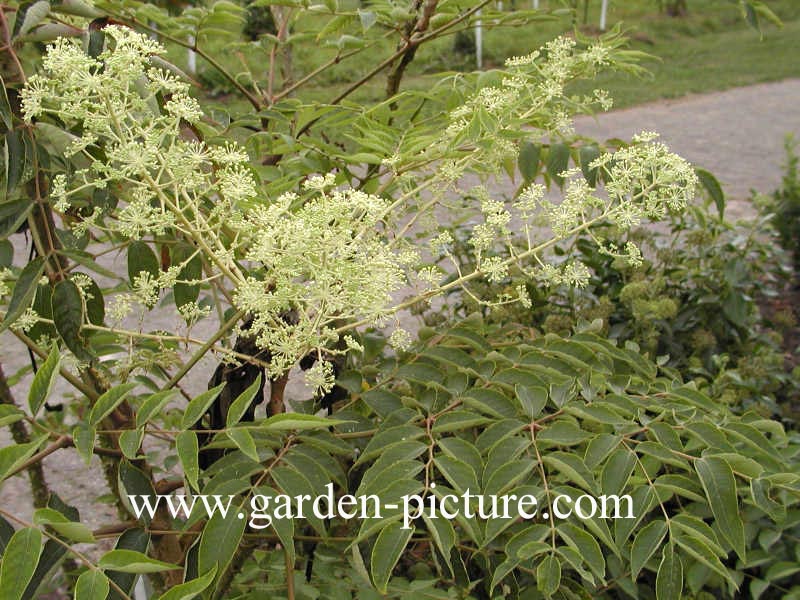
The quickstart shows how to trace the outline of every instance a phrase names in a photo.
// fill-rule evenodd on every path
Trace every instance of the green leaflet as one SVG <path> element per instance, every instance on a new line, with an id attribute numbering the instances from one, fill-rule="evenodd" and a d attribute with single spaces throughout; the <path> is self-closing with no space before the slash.
<path id="1" fill-rule="evenodd" d="M 452 572 L 451 551 L 458 540 L 452 524 L 448 519 L 440 518 L 432 519 L 427 513 L 423 511 L 422 517 L 429 532 L 436 546 L 448 567 Z"/>
<path id="2" fill-rule="evenodd" d="M 88 466 L 93 455 L 94 445 L 96 434 L 96 428 L 87 426 L 84 422 L 74 427 L 72 434 L 74 445 L 79 454 L 83 459 L 86 465 Z"/>
<path id="3" fill-rule="evenodd" d="M 197 435 L 193 430 L 180 432 L 176 438 L 176 449 L 184 471 L 184 474 L 192 488 L 196 490 L 199 489 L 198 479 L 199 477 L 199 460 L 198 456 L 199 450 L 199 445 Z"/>
<path id="4" fill-rule="evenodd" d="M 160 596 L 157 600 L 190 600 L 208 588 L 215 577 L 217 572 L 217 568 L 215 564 L 210 570 L 200 577 L 183 583 L 170 589 Z"/>
<path id="5" fill-rule="evenodd" d="M 40 23 L 47 17 L 50 12 L 50 2 L 46 0 L 40 0 L 23 6 L 20 12 L 17 16 L 13 32 L 13 37 L 19 37 L 23 36 Z"/>
<path id="6" fill-rule="evenodd" d="M 173 389 L 157 392 L 151 395 L 142 403 L 137 412 L 136 417 L 136 427 L 143 427 L 152 418 L 159 414 L 166 404 L 174 398 L 177 394 L 177 390 Z"/>
<path id="7" fill-rule="evenodd" d="M 521 385 L 515 386 L 516 397 L 523 410 L 524 415 L 530 419 L 534 419 L 540 415 L 546 404 L 548 396 L 547 390 L 541 387 L 529 387 Z"/>
<path id="8" fill-rule="evenodd" d="M 3 331 L 16 321 L 29 306 L 32 300 L 45 267 L 45 262 L 43 257 L 37 257 L 25 266 L 19 276 L 16 283 L 4 318 L 0 327 L 0 332 Z"/>
<path id="9" fill-rule="evenodd" d="M 231 428 L 226 431 L 226 434 L 247 457 L 257 462 L 259 461 L 259 458 L 257 448 L 252 436 L 247 428 Z"/>
<path id="10" fill-rule="evenodd" d="M 34 514 L 33 521 L 36 525 L 48 525 L 57 532 L 67 538 L 74 542 L 91 543 L 96 541 L 89 527 L 82 523 L 73 521 L 69 519 L 61 513 L 51 508 L 42 508 L 36 510 Z"/>
<path id="11" fill-rule="evenodd" d="M 620 448 L 612 452 L 605 465 L 601 475 L 602 489 L 605 494 L 621 494 L 628 483 L 636 463 L 636 456 L 629 450 Z"/>
<path id="12" fill-rule="evenodd" d="M 193 426 L 208 410 L 210 406 L 225 386 L 225 382 L 215 387 L 202 393 L 190 401 L 185 410 L 183 416 L 181 423 L 181 428 L 185 430 Z"/>
<path id="13" fill-rule="evenodd" d="M 0 405 L 0 426 L 9 425 L 25 418 L 25 412 L 13 406 L 7 405 Z"/>
<path id="14" fill-rule="evenodd" d="M 5 192 L 6 197 L 10 196 L 20 184 L 26 168 L 27 158 L 26 146 L 20 130 L 11 130 L 5 132 L 5 142 L 3 148 L 5 172 L 4 173 L 6 181 Z"/>
<path id="15" fill-rule="evenodd" d="M 178 277 L 180 281 L 175 284 L 173 291 L 175 305 L 179 308 L 189 303 L 197 301 L 200 289 L 198 285 L 185 282 L 200 279 L 202 275 L 202 263 L 201 254 L 197 253 L 194 247 L 182 243 L 174 246 L 171 256 L 172 264 L 177 265 L 186 263 L 181 270 Z"/>
<path id="16" fill-rule="evenodd" d="M 22 199 L 0 204 L 0 239 L 5 239 L 16 232 L 28 217 L 34 206 L 26 197 Z M 15 174 L 9 173 L 13 176 Z"/>
<path id="17" fill-rule="evenodd" d="M 559 187 L 563 186 L 564 180 L 560 173 L 568 169 L 570 154 L 570 148 L 565 144 L 561 143 L 557 143 L 550 146 L 546 161 L 546 166 L 547 172 L 550 177 Z"/>
<path id="18" fill-rule="evenodd" d="M 101 570 L 88 570 L 81 575 L 76 582 L 75 591 L 75 600 L 105 600 L 110 588 L 108 577 Z"/>
<path id="19" fill-rule="evenodd" d="M 434 459 L 434 463 L 437 469 L 460 494 L 468 492 L 475 494 L 480 488 L 476 474 L 470 466 L 460 460 L 446 456 L 440 456 Z"/>
<path id="20" fill-rule="evenodd" d="M 118 539 L 114 549 L 121 549 L 134 550 L 140 552 L 146 552 L 150 541 L 150 535 L 142 528 L 131 528 L 123 532 Z M 112 570 L 107 570 L 106 574 L 111 582 L 112 582 L 125 593 L 130 595 L 137 579 L 137 575 L 133 573 L 125 573 Z M 119 595 L 115 590 L 107 600 L 119 600 Z"/>
<path id="21" fill-rule="evenodd" d="M 375 587 L 382 593 L 386 593 L 389 580 L 393 569 L 399 560 L 405 548 L 414 532 L 414 528 L 404 529 L 401 523 L 393 522 L 380 531 L 373 547 L 370 563 L 370 570 Z"/>
<path id="22" fill-rule="evenodd" d="M 518 168 L 526 183 L 534 180 L 538 172 L 541 149 L 540 145 L 529 142 L 525 142 L 521 145 L 518 157 Z"/>
<path id="23" fill-rule="evenodd" d="M 234 555 L 241 541 L 247 520 L 236 518 L 236 515 L 229 515 L 229 518 L 223 518 L 218 512 L 208 522 L 203 530 L 200 542 L 197 567 L 199 572 L 206 573 L 214 569 L 218 574 L 224 572 Z"/>
<path id="24" fill-rule="evenodd" d="M 254 426 L 263 431 L 307 431 L 327 428 L 341 425 L 348 422 L 348 421 L 298 413 L 281 413 L 272 416 Z"/>
<path id="25" fill-rule="evenodd" d="M 159 262 L 154 252 L 148 244 L 140 241 L 133 241 L 128 248 L 128 263 L 127 261 L 129 280 L 132 286 L 137 278 L 141 277 L 142 272 L 146 273 L 153 280 L 158 277 L 159 267 Z"/>
<path id="26" fill-rule="evenodd" d="M 639 530 L 635 537 L 631 550 L 631 577 L 635 581 L 640 571 L 661 545 L 667 533 L 667 525 L 665 521 L 661 520 L 655 520 Z"/>
<path id="27" fill-rule="evenodd" d="M 22 597 L 22 600 L 34 600 L 40 596 L 42 589 L 46 588 L 67 553 L 67 549 L 60 543 L 52 539 L 47 539 L 44 544 L 39 559 L 38 563 L 31 579 Z"/>
<path id="28" fill-rule="evenodd" d="M 273 519 L 270 526 L 275 532 L 279 538 L 290 561 L 294 562 L 296 558 L 296 552 L 294 538 L 295 527 L 293 519 Z M 256 494 L 267 497 L 271 500 L 278 495 L 278 491 L 273 488 L 266 486 L 261 486 L 256 490 Z M 250 515 L 250 521 L 255 523 L 258 528 L 265 524 L 258 515 L 258 511 L 253 511 Z"/>
<path id="29" fill-rule="evenodd" d="M 423 429 L 413 425 L 400 425 L 402 426 L 392 427 L 379 432 L 372 438 L 357 460 L 356 464 L 369 460 L 378 456 L 383 452 L 384 448 L 388 447 L 396 443 L 412 440 L 422 437 L 425 433 Z"/>
<path id="30" fill-rule="evenodd" d="M 136 383 L 125 383 L 112 388 L 100 396 L 95 402 L 87 420 L 90 427 L 96 427 L 107 416 L 124 401 L 130 392 L 136 387 Z"/>
<path id="31" fill-rule="evenodd" d="M 86 340 L 82 332 L 84 320 L 84 303 L 80 292 L 76 284 L 70 280 L 62 280 L 54 286 L 52 301 L 54 326 L 66 345 L 80 360 L 87 361 L 92 360 L 92 353 L 87 349 Z"/>
<path id="32" fill-rule="evenodd" d="M 700 182 L 714 202 L 721 220 L 724 216 L 726 202 L 724 193 L 720 184 L 716 177 L 710 172 L 701 168 L 696 168 L 695 171 Z"/>
<path id="33" fill-rule="evenodd" d="M 667 544 L 664 548 L 660 565 L 657 573 L 656 586 L 656 594 L 657 600 L 679 600 L 682 598 L 683 584 L 683 567 L 681 559 L 674 551 L 672 544 Z"/>
<path id="34" fill-rule="evenodd" d="M 33 416 L 35 417 L 49 396 L 55 383 L 58 374 L 60 363 L 60 354 L 57 346 L 54 344 L 48 356 L 40 366 L 30 386 L 28 397 L 28 405 Z"/>
<path id="35" fill-rule="evenodd" d="M 585 530 L 571 523 L 564 523 L 558 527 L 559 534 L 578 554 L 596 576 L 602 581 L 605 575 L 606 565 L 604 557 L 599 545 L 595 538 Z"/>
<path id="36" fill-rule="evenodd" d="M 49 437 L 45 434 L 26 444 L 9 445 L 0 449 L 0 483 L 18 468 L 37 451 Z"/>
<path id="37" fill-rule="evenodd" d="M 226 426 L 229 428 L 238 423 L 253 401 L 261 386 L 262 376 L 260 373 L 255 381 L 243 392 L 234 400 L 229 409 L 226 418 Z"/>
<path id="38" fill-rule="evenodd" d="M 580 167 L 583 174 L 590 186 L 594 187 L 597 183 L 598 169 L 590 167 L 591 162 L 600 157 L 600 150 L 596 144 L 582 145 L 579 151 L 579 157 Z"/>
<path id="39" fill-rule="evenodd" d="M 12 121 L 12 112 L 7 93 L 5 81 L 0 76 L 0 119 L 5 127 L 6 130 L 10 130 L 13 126 Z"/>
<path id="40" fill-rule="evenodd" d="M 124 573 L 134 573 L 141 574 L 162 572 L 181 568 L 180 566 L 153 559 L 141 552 L 125 549 L 114 549 L 103 555 L 97 563 L 100 568 L 113 570 Z"/>
<path id="41" fill-rule="evenodd" d="M 725 460 L 715 457 L 705 457 L 694 462 L 695 468 L 705 491 L 717 524 L 722 535 L 731 545 L 743 562 L 745 559 L 745 544 L 744 527 L 740 516 L 736 482 L 732 469 Z"/>
<path id="42" fill-rule="evenodd" d="M 14 533 L 3 552 L 2 563 L 0 567 L 0 597 L 4 600 L 20 600 L 37 566 L 42 548 L 42 534 L 37 528 L 23 528 Z"/>
<path id="43" fill-rule="evenodd" d="M 561 565 L 556 555 L 550 554 L 540 563 L 536 570 L 537 588 L 547 597 L 552 596 L 557 590 L 560 584 L 561 578 Z"/>

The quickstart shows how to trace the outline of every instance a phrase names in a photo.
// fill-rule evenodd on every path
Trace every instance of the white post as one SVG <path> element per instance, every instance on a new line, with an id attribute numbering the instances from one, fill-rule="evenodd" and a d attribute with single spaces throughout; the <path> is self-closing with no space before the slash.
<path id="1" fill-rule="evenodd" d="M 501 12 L 503 12 L 503 1 L 501 0 L 498 3 L 498 10 Z"/>
<path id="2" fill-rule="evenodd" d="M 537 10 L 539 9 L 539 0 L 532 0 L 533 4 L 533 8 Z"/>
<path id="3" fill-rule="evenodd" d="M 607 14 L 608 4 L 608 0 L 602 0 L 601 12 L 600 19 L 600 24 L 599 26 L 601 31 L 606 31 Z"/>
<path id="4" fill-rule="evenodd" d="M 196 53 L 192 50 L 188 48 L 187 60 L 187 64 L 188 70 L 191 75 L 196 75 L 197 59 Z M 190 45 L 194 46 L 195 40 L 194 36 L 189 36 L 188 40 Z"/>
<path id="5" fill-rule="evenodd" d="M 477 67 L 479 70 L 482 69 L 482 62 L 483 64 L 482 53 L 483 49 L 482 48 L 483 44 L 482 33 L 482 22 L 479 18 L 475 23 L 475 36 L 476 58 Z M 478 11 L 476 15 L 480 15 L 480 11 Z"/>

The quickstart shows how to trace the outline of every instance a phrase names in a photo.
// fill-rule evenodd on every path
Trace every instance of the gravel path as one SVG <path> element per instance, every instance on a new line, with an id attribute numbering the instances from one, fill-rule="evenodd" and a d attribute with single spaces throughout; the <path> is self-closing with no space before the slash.
<path id="1" fill-rule="evenodd" d="M 715 173 L 728 195 L 728 213 L 731 218 L 752 215 L 752 209 L 747 201 L 751 189 L 769 193 L 779 185 L 784 161 L 783 138 L 792 131 L 800 140 L 800 80 L 788 80 L 673 101 L 655 103 L 601 115 L 596 118 L 581 118 L 577 124 L 577 132 L 602 140 L 614 137 L 625 139 L 642 130 L 656 130 L 672 149 L 692 162 Z M 73 450 L 62 450 L 44 461 L 48 483 L 67 501 L 79 505 L 88 524 L 97 527 L 114 520 L 113 510 L 106 505 L 97 505 L 96 498 L 107 493 L 97 458 L 88 469 Z M 0 506 L 23 518 L 30 518 L 32 507 L 26 477 L 17 476 L 3 483 L 0 492 Z M 0 335 L 0 363 L 8 377 L 28 363 L 27 354 L 13 336 L 6 332 Z M 200 363 L 190 374 L 191 388 L 203 389 L 215 365 L 210 357 Z M 150 323 L 150 328 L 174 329 L 174 312 L 165 310 Z M 18 402 L 25 404 L 31 377 L 26 375 L 13 389 Z M 110 258 L 106 267 L 124 273 L 124 257 Z M 11 441 L 7 429 L 3 427 L 0 431 L 0 445 L 4 446 Z M 24 239 L 15 240 L 18 265 L 23 254 Z M 54 394 L 63 398 L 72 391 L 59 385 Z M 309 397 L 299 386 L 293 389 L 292 397 Z M 207 332 L 199 327 L 193 332 L 196 338 L 211 334 Z"/>

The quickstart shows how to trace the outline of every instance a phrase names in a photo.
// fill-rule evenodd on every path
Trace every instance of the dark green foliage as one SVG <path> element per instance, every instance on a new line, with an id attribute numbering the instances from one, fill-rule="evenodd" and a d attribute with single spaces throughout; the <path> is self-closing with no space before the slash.
<path id="1" fill-rule="evenodd" d="M 527 598 L 537 590 L 553 597 L 643 595 L 658 586 L 661 597 L 685 597 L 699 588 L 726 596 L 739 585 L 745 590 L 753 579 L 767 582 L 777 576 L 776 564 L 798 565 L 790 539 L 798 530 L 789 515 L 798 501 L 797 477 L 799 441 L 778 424 L 751 412 L 736 417 L 729 408 L 633 351 L 591 334 L 531 336 L 529 328 L 492 326 L 473 314 L 469 319 L 418 344 L 411 353 L 379 362 L 380 384 L 369 378 L 346 410 L 335 411 L 333 418 L 352 422 L 307 432 L 297 438 L 265 433 L 256 420 L 250 432 L 271 449 L 260 484 L 284 494 L 317 493 L 326 481 L 336 481 L 336 493 L 378 494 L 385 506 L 408 494 L 442 496 L 477 490 L 485 494 L 533 494 L 544 508 L 549 494 L 631 494 L 635 518 L 616 520 L 483 519 L 460 516 L 451 522 L 418 517 L 406 531 L 387 508 L 379 520 L 345 520 L 337 517 L 326 524 L 294 519 L 294 536 L 334 532 L 342 541 L 318 541 L 308 581 L 296 580 L 305 593 L 362 597 L 371 582 L 392 598 L 410 598 L 422 590 L 431 598 Z M 281 584 L 283 559 L 265 549 L 254 554 L 233 589 L 258 596 Z M 311 559 L 297 548 L 296 571 L 303 572 Z M 250 460 L 233 450 L 227 468 Z M 223 472 L 217 471 L 205 488 L 209 491 Z M 466 566 L 469 583 L 458 574 Z M 631 578 L 632 559 L 638 576 Z"/>
<path id="2" fill-rule="evenodd" d="M 260 36 L 264 34 L 276 34 L 277 30 L 269 6 L 263 6 L 248 4 L 245 19 L 245 24 L 243 30 L 244 35 L 251 40 L 256 40 Z"/>
<path id="3" fill-rule="evenodd" d="M 797 141 L 792 137 L 787 137 L 785 144 L 787 156 L 787 160 L 781 187 L 772 194 L 772 203 L 769 208 L 774 212 L 773 221 L 774 226 L 778 233 L 781 244 L 793 256 L 795 273 L 795 281 L 800 281 L 800 177 L 798 173 L 798 157 L 796 153 Z"/>
<path id="4" fill-rule="evenodd" d="M 474 33 L 469 31 L 460 31 L 454 36 L 453 45 L 453 51 L 458 54 L 464 57 L 475 57 L 476 45 Z"/>
<path id="5" fill-rule="evenodd" d="M 593 330 L 623 343 L 632 342 L 651 358 L 714 386 L 727 402 L 748 407 L 759 403 L 766 412 L 781 412 L 776 401 L 788 408 L 799 396 L 798 383 L 784 365 L 782 335 L 791 340 L 793 319 L 765 311 L 765 305 L 783 294 L 786 277 L 782 256 L 776 252 L 772 230 L 766 219 L 734 225 L 709 212 L 708 207 L 692 207 L 684 216 L 672 218 L 668 230 L 650 228 L 631 233 L 631 238 L 643 246 L 644 264 L 635 268 L 603 251 L 593 238 L 582 237 L 566 247 L 556 249 L 557 255 L 577 257 L 593 270 L 589 284 L 582 289 L 528 285 L 534 308 L 515 307 L 496 311 L 484 310 L 485 317 L 501 322 L 510 318 L 544 331 L 564 334 L 576 330 Z M 619 239 L 613 227 L 599 230 L 599 236 L 623 246 L 627 239 Z M 467 299 L 454 304 L 456 314 L 465 314 L 477 307 Z M 441 316 L 432 314 L 425 317 L 433 325 Z M 456 255 L 467 261 L 468 254 L 456 249 Z"/>

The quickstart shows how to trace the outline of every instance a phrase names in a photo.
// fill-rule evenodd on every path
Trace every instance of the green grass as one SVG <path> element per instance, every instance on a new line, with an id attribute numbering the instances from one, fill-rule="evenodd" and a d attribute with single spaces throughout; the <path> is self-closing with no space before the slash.
<path id="1" fill-rule="evenodd" d="M 623 74 L 603 74 L 590 84 L 574 86 L 578 92 L 598 87 L 609 90 L 618 108 L 664 99 L 681 97 L 688 94 L 703 93 L 800 76 L 800 21 L 785 23 L 782 29 L 772 31 L 762 40 L 750 30 L 737 30 L 678 39 L 653 45 L 636 44 L 637 48 L 655 55 L 659 59 L 642 63 L 652 75 L 644 80 Z"/>

